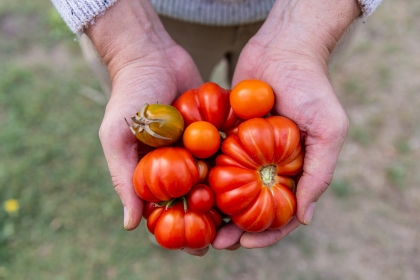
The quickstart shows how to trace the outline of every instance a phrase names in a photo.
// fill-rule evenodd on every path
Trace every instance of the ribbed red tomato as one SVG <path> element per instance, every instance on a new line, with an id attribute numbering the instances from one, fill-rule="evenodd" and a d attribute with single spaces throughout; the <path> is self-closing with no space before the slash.
<path id="1" fill-rule="evenodd" d="M 303 164 L 303 151 L 300 139 L 300 131 L 294 122 L 284 117 L 273 116 L 265 119 L 261 118 L 256 118 L 248 120 L 239 125 L 237 133 L 226 138 L 222 144 L 222 154 L 216 158 L 216 165 L 209 173 L 209 183 L 216 195 L 216 205 L 224 213 L 231 216 L 232 221 L 238 226 L 246 231 L 253 232 L 258 232 L 268 229 L 277 229 L 282 227 L 296 214 L 296 199 L 293 193 L 295 182 L 289 177 L 301 172 Z"/>
<path id="2" fill-rule="evenodd" d="M 155 235 L 156 240 L 162 247 L 170 250 L 174 250 L 183 248 L 198 249 L 202 249 L 210 245 L 216 235 L 216 230 L 221 224 L 222 220 L 218 212 L 212 209 L 205 213 L 200 213 L 192 210 L 181 199 L 171 204 L 159 206 L 150 202 L 145 205 L 144 216 L 147 220 L 147 227 L 150 232 Z"/>
<path id="3" fill-rule="evenodd" d="M 198 183 L 200 174 L 196 164 L 191 154 L 186 149 L 178 147 L 162 147 L 154 150 L 145 155 L 138 164 L 135 170 L 133 178 L 134 188 L 138 196 L 144 200 L 154 202 L 168 201 L 174 198 L 180 197 L 188 193 L 191 188 Z"/>
<path id="4" fill-rule="evenodd" d="M 189 90 L 185 92 L 173 102 L 172 106 L 173 106 L 180 112 L 184 119 L 185 127 L 196 121 L 206 121 L 212 124 L 220 131 L 226 132 L 237 124 L 240 120 L 235 114 L 231 108 L 229 99 L 230 91 L 222 88 L 214 82 L 208 82 L 203 84 L 198 88 Z"/>

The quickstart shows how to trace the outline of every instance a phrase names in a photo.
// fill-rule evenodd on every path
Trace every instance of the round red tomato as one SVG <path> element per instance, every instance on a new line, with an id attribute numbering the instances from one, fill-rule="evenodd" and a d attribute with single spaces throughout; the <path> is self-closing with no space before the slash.
<path id="1" fill-rule="evenodd" d="M 216 211 L 205 213 L 199 213 L 192 210 L 182 201 L 176 201 L 173 205 L 161 206 L 155 207 L 153 212 L 148 215 L 147 222 L 147 227 L 150 232 L 155 235 L 156 240 L 162 247 L 170 250 L 174 250 L 184 248 L 197 249 L 203 249 L 210 245 L 216 235 L 216 224 L 220 222 L 221 224 L 221 218 Z M 150 208 L 150 207 L 146 205 L 144 206 Z"/>
<path id="2" fill-rule="evenodd" d="M 194 211 L 201 213 L 205 213 L 209 211 L 213 206 L 215 200 L 213 190 L 208 186 L 204 184 L 196 184 L 190 191 L 187 196 L 187 203 L 190 208 Z"/>
<path id="3" fill-rule="evenodd" d="M 206 82 L 198 88 L 189 90 L 185 92 L 173 102 L 172 106 L 173 106 L 180 112 L 184 119 L 185 125 L 186 126 L 198 121 L 206 121 L 212 123 L 219 131 L 226 131 L 235 126 L 239 120 L 239 119 L 234 113 L 230 105 L 229 97 L 230 91 L 222 88 L 214 82 Z"/>
<path id="4" fill-rule="evenodd" d="M 262 117 L 269 113 L 273 106 L 274 105 L 275 97 L 274 93 L 271 87 L 266 83 L 260 80 L 244 80 L 235 85 L 231 92 L 230 97 L 230 103 L 235 114 L 243 119 L 248 119 Z"/>
<path id="5" fill-rule="evenodd" d="M 199 172 L 195 162 L 191 154 L 186 149 L 178 147 L 161 147 L 150 152 L 141 159 L 135 170 L 133 178 L 134 188 L 138 196 L 144 200 L 154 202 L 167 201 L 173 198 L 180 197 L 186 194 L 199 180 Z"/>
<path id="6" fill-rule="evenodd" d="M 246 231 L 257 232 L 269 229 L 278 229 L 285 225 L 296 213 L 296 198 L 292 191 L 295 183 L 289 176 L 300 173 L 303 165 L 303 151 L 300 139 L 300 131 L 294 122 L 286 118 L 278 116 L 273 116 L 265 119 L 259 118 L 248 120 L 239 125 L 237 134 L 227 137 L 222 144 L 222 154 L 216 158 L 216 166 L 210 171 L 209 178 L 210 187 L 214 190 L 216 197 L 216 205 L 224 213 L 231 216 L 232 221 L 238 226 Z"/>
<path id="7" fill-rule="evenodd" d="M 220 135 L 218 129 L 212 124 L 208 122 L 204 121 L 198 121 L 189 125 L 185 130 L 183 136 L 183 143 L 185 148 L 194 156 L 198 158 L 207 158 L 211 156 L 217 152 L 220 146 Z"/>

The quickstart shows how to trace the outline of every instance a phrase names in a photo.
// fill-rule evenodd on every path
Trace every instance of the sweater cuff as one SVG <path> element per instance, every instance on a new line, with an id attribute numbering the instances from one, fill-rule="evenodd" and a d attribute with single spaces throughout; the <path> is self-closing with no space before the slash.
<path id="1" fill-rule="evenodd" d="M 102 15 L 106 10 L 117 2 L 117 0 L 51 0 L 53 4 L 66 23 L 73 32 L 78 34 L 82 33 L 84 29 L 94 22 L 94 19 L 98 16 Z"/>
<path id="2" fill-rule="evenodd" d="M 362 14 L 361 16 L 365 18 L 371 15 L 376 9 L 380 4 L 383 1 L 381 0 L 357 0 L 362 12 Z"/>

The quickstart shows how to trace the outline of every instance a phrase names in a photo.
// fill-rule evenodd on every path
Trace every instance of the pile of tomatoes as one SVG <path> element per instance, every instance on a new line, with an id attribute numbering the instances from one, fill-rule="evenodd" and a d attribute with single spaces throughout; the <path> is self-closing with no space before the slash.
<path id="1" fill-rule="evenodd" d="M 289 119 L 281 116 L 269 116 L 275 101 L 274 92 L 269 85 L 260 80 L 246 80 L 239 83 L 231 90 L 224 89 L 212 82 L 205 83 L 198 88 L 189 90 L 184 93 L 170 105 L 157 104 L 145 105 L 132 119 L 133 123 L 129 127 L 139 140 L 155 149 L 145 155 L 138 164 L 133 177 L 134 188 L 138 196 L 145 201 L 143 215 L 147 222 L 147 228 L 155 237 L 157 242 L 166 249 L 178 249 L 182 248 L 201 249 L 206 247 L 214 240 L 217 230 L 227 218 L 245 231 L 254 232 L 282 228 L 296 214 L 295 177 L 302 171 L 303 161 L 303 150 L 297 125 Z"/>

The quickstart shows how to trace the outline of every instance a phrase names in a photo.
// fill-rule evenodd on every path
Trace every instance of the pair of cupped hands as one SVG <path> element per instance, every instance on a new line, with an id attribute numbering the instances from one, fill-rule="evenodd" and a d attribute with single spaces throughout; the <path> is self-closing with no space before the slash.
<path id="1" fill-rule="evenodd" d="M 296 123 L 301 131 L 305 150 L 303 173 L 298 182 L 296 194 L 297 200 L 297 215 L 282 229 L 253 233 L 245 232 L 230 222 L 220 228 L 212 245 L 216 249 L 259 248 L 273 245 L 301 224 L 308 225 L 312 218 L 315 204 L 330 184 L 339 154 L 348 130 L 348 119 L 333 90 L 328 76 L 328 62 L 335 45 L 351 22 L 357 17 L 361 10 L 351 1 L 321 1 L 317 0 L 301 1 L 288 0 L 276 2 L 268 18 L 257 34 L 250 40 L 241 53 L 233 78 L 232 85 L 246 79 L 259 79 L 269 84 L 275 92 L 276 100 L 272 113 L 288 117 Z M 134 230 L 141 222 L 143 201 L 134 192 L 132 178 L 136 166 L 145 148 L 130 131 L 125 123 L 144 103 L 158 103 L 171 104 L 174 99 L 186 90 L 199 87 L 203 83 L 197 68 L 188 53 L 173 41 L 166 32 L 149 2 L 120 0 L 84 32 L 91 38 L 108 68 L 112 83 L 112 92 L 99 133 L 114 187 L 122 202 L 124 209 L 124 227 L 128 230 Z M 205 255 L 209 248 L 199 250 L 183 250 L 190 254 L 200 256 Z"/>

